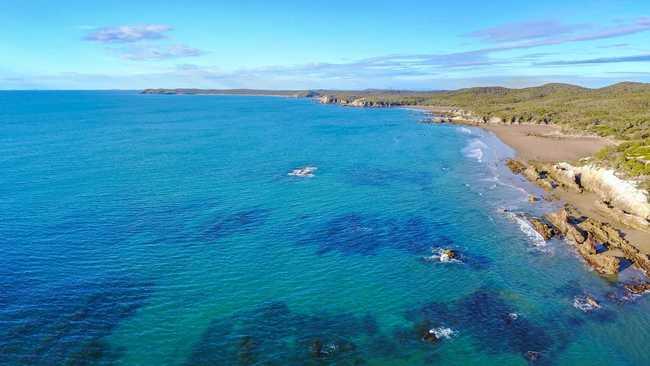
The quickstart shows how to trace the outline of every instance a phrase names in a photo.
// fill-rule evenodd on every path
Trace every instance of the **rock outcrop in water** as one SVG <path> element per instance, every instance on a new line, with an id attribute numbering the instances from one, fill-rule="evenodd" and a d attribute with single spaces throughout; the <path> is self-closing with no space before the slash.
<path id="1" fill-rule="evenodd" d="M 650 284 L 649 282 L 645 282 L 643 283 L 635 283 L 627 284 L 624 286 L 627 291 L 634 295 L 640 295 L 645 293 L 650 292 Z"/>
<path id="2" fill-rule="evenodd" d="M 548 223 L 543 219 L 532 217 L 527 219 L 531 224 L 534 230 L 542 236 L 544 240 L 548 240 L 555 236 L 557 233 L 554 227 Z"/>

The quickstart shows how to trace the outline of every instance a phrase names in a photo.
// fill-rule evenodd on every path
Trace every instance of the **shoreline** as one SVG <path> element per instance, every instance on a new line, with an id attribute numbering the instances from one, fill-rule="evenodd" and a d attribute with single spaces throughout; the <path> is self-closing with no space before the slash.
<path id="1" fill-rule="evenodd" d="M 431 122 L 476 127 L 489 132 L 515 151 L 515 159 L 501 161 L 515 174 L 523 176 L 529 182 L 543 189 L 546 193 L 544 199 L 562 202 L 566 207 L 556 212 L 547 213 L 544 217 L 530 219 L 532 226 L 543 236 L 561 235 L 569 245 L 573 246 L 588 266 L 608 279 L 618 282 L 618 275 L 629 266 L 633 266 L 644 274 L 645 279 L 640 284 L 620 282 L 629 291 L 637 294 L 650 292 L 650 228 L 641 229 L 627 224 L 621 220 L 620 215 L 624 210 L 604 207 L 603 200 L 596 192 L 580 187 L 572 187 L 570 181 L 566 184 L 561 178 L 557 181 L 550 177 L 542 179 L 525 173 L 524 169 L 552 169 L 558 163 L 574 163 L 590 159 L 597 151 L 617 143 L 605 138 L 587 135 L 574 135 L 563 133 L 559 126 L 547 124 L 512 124 L 492 122 L 478 123 L 471 119 L 455 119 L 451 121 Z M 421 111 L 427 113 L 440 113 L 449 110 L 445 108 L 415 106 L 407 109 Z M 604 245 L 609 249 L 604 252 L 592 251 L 591 246 Z M 607 231 L 613 228 L 611 237 L 602 234 L 603 229 Z M 584 237 L 573 235 L 574 231 L 583 232 Z M 594 225 L 595 227 L 582 225 L 582 220 Z M 531 204 L 541 197 L 534 197 L 531 193 Z"/>
<path id="2" fill-rule="evenodd" d="M 528 161 L 550 162 L 567 161 L 575 161 L 593 156 L 596 152 L 605 147 L 615 145 L 614 141 L 594 135 L 580 135 L 563 133 L 559 126 L 550 124 L 520 123 L 512 124 L 500 122 L 487 122 L 479 123 L 472 119 L 470 115 L 465 115 L 471 119 L 455 118 L 451 121 L 440 121 L 440 123 L 474 126 L 492 132 L 503 142 L 515 150 L 516 158 Z M 450 109 L 446 107 L 413 106 L 399 108 L 421 111 L 428 114 L 447 113 Z"/>
<path id="3" fill-rule="evenodd" d="M 646 191 L 636 190 L 634 184 L 616 177 L 613 172 L 588 163 L 594 154 L 603 148 L 618 144 L 613 140 L 592 135 L 566 133 L 557 125 L 545 122 L 539 123 L 524 122 L 508 123 L 493 117 L 480 118 L 469 111 L 451 107 L 435 106 L 378 104 L 361 99 L 349 100 L 326 96 L 302 96 L 319 103 L 360 108 L 399 108 L 422 112 L 431 118 L 426 123 L 441 123 L 477 127 L 489 132 L 515 152 L 515 159 L 509 159 L 499 161 L 514 173 L 523 177 L 546 192 L 542 197 L 536 197 L 528 191 L 530 205 L 541 199 L 563 202 L 565 206 L 560 211 L 548 213 L 539 218 L 532 217 L 529 221 L 535 230 L 547 240 L 554 236 L 562 236 L 569 245 L 574 246 L 577 252 L 592 269 L 609 279 L 616 278 L 625 289 L 634 295 L 650 292 L 650 208 Z M 618 275 L 632 265 L 642 272 L 644 278 L 641 283 L 629 283 L 619 279 Z M 619 187 L 611 187 L 613 179 L 613 184 L 632 185 L 632 192 L 621 192 Z M 583 173 L 591 180 L 586 186 L 581 180 Z M 230 93 L 208 93 L 205 95 L 241 95 Z M 287 95 L 259 94 L 255 96 L 271 96 L 292 97 Z M 173 93 L 176 94 L 199 95 L 195 93 Z M 644 200 L 638 199 L 641 192 Z"/>

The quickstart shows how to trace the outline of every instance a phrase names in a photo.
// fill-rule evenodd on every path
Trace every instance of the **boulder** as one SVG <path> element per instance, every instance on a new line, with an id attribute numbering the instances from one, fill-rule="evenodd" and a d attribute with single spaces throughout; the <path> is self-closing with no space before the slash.
<path id="1" fill-rule="evenodd" d="M 542 219 L 532 217 L 528 219 L 532 226 L 534 230 L 540 234 L 544 239 L 544 240 L 548 240 L 555 236 L 557 232 L 556 229 Z"/>
<path id="2" fill-rule="evenodd" d="M 647 292 L 650 292 L 650 282 L 645 282 L 641 283 L 629 284 L 624 285 L 625 289 L 631 293 L 637 295 L 643 294 Z"/>
<path id="3" fill-rule="evenodd" d="M 620 271 L 622 263 L 626 260 L 624 258 L 616 256 L 612 256 L 601 254 L 588 254 L 583 256 L 587 262 L 589 264 L 598 272 L 605 275 L 615 275 Z"/>
<path id="4" fill-rule="evenodd" d="M 438 343 L 440 340 L 440 338 L 436 336 L 435 332 L 433 332 L 430 330 L 426 330 L 423 334 L 421 340 L 428 343 L 434 344 Z"/>
<path id="5" fill-rule="evenodd" d="M 440 251 L 440 257 L 441 261 L 447 261 L 455 259 L 458 259 L 459 256 L 457 252 L 451 249 L 444 249 Z"/>
<path id="6" fill-rule="evenodd" d="M 545 217 L 569 242 L 574 245 L 578 252 L 593 269 L 602 274 L 609 275 L 613 275 L 619 272 L 624 262 L 630 257 L 624 248 L 630 247 L 634 249 L 621 235 L 618 231 L 607 224 L 596 220 L 592 218 L 586 218 L 579 214 L 577 210 L 569 205 L 565 205 L 565 207 L 556 212 L 548 214 Z M 613 255 L 607 252 L 607 249 L 612 247 L 619 248 L 625 255 L 625 257 Z M 605 248 L 604 252 L 599 252 L 599 248 Z M 650 262 L 648 262 L 648 268 L 650 268 Z"/>
<path id="7" fill-rule="evenodd" d="M 508 159 L 506 162 L 506 166 L 514 173 L 517 174 L 521 174 L 526 170 L 527 166 L 526 164 L 520 161 L 512 159 Z"/>
<path id="8" fill-rule="evenodd" d="M 528 351 L 524 354 L 524 358 L 528 361 L 530 362 L 534 362 L 538 361 L 541 355 L 539 352 L 535 351 Z"/>

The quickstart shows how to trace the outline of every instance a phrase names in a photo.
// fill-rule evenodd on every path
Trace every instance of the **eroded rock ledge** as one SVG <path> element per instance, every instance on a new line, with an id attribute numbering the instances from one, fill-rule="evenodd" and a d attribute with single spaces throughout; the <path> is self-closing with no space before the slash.
<path id="1" fill-rule="evenodd" d="M 542 219 L 533 219 L 529 220 L 535 230 L 546 239 L 558 234 L 564 236 L 568 242 L 575 246 L 578 252 L 593 269 L 602 274 L 612 275 L 632 264 L 650 275 L 650 256 L 642 252 L 628 241 L 620 231 L 609 224 L 583 215 L 574 206 L 566 205 L 558 211 L 548 214 Z M 606 209 L 611 216 L 615 217 L 624 224 L 631 227 L 648 229 L 647 216 L 643 216 L 646 203 L 642 195 L 625 200 L 620 197 L 616 200 L 612 199 L 620 187 L 607 188 L 607 182 L 600 181 L 593 177 L 583 179 L 586 173 L 565 163 L 553 164 L 526 163 L 516 160 L 508 160 L 507 165 L 514 173 L 522 175 L 545 190 L 552 191 L 559 187 L 581 193 L 585 191 L 596 193 L 602 200 L 602 205 L 607 205 Z M 628 211 L 613 205 L 624 201 Z"/>
<path id="2" fill-rule="evenodd" d="M 569 205 L 567 205 L 558 211 L 544 216 L 554 228 L 566 238 L 568 242 L 574 245 L 579 253 L 591 267 L 601 274 L 610 275 L 616 274 L 630 264 L 634 264 L 645 271 L 650 273 L 650 258 L 646 255 L 642 254 L 623 237 L 620 232 L 606 223 L 582 216 L 577 210 Z"/>
<path id="3" fill-rule="evenodd" d="M 325 104 L 339 104 L 345 106 L 357 107 L 372 108 L 381 108 L 394 106 L 390 102 L 376 101 L 369 100 L 365 98 L 357 98 L 353 97 L 347 98 L 341 98 L 334 96 L 330 95 L 326 95 L 317 98 L 320 103 Z"/>

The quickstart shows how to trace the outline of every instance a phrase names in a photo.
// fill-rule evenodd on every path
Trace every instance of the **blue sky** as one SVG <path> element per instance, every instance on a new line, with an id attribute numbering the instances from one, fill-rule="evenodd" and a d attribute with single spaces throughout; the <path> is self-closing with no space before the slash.
<path id="1" fill-rule="evenodd" d="M 137 89 L 150 87 L 255 88 L 290 89 L 327 88 L 350 89 L 375 88 L 450 89 L 482 85 L 527 86 L 550 82 L 567 82 L 596 87 L 623 80 L 650 82 L 650 1 L 626 0 L 473 1 L 242 1 L 58 1 L 0 0 L 0 89 Z"/>

